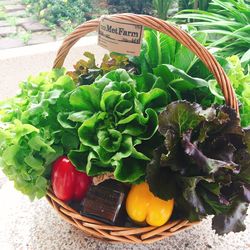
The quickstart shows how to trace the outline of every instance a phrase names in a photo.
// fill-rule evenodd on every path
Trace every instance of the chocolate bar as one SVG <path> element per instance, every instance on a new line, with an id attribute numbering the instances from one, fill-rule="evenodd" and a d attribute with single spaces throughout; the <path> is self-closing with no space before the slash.
<path id="1" fill-rule="evenodd" d="M 126 217 L 125 202 L 129 187 L 125 184 L 118 182 L 114 180 L 107 180 L 96 186 L 92 185 L 89 190 L 84 200 L 83 200 L 80 213 L 83 215 L 99 220 L 111 225 L 120 225 L 124 222 Z"/>

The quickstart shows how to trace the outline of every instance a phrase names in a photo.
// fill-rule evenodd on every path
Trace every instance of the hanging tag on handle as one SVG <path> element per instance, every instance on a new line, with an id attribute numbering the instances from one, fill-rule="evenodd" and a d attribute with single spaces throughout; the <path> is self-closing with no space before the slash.
<path id="1" fill-rule="evenodd" d="M 101 16 L 98 32 L 98 45 L 110 51 L 134 56 L 139 56 L 141 48 L 144 28 L 143 25 L 139 25 L 125 21 L 114 21 L 110 19 L 106 16 Z"/>

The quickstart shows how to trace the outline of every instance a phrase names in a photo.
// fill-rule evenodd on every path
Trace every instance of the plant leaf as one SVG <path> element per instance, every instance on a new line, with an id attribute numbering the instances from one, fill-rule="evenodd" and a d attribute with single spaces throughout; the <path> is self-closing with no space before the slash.
<path id="1" fill-rule="evenodd" d="M 231 232 L 238 232 L 243 231 L 245 230 L 245 226 L 243 222 L 246 216 L 247 209 L 248 207 L 248 203 L 236 203 L 232 208 L 229 213 L 225 214 L 223 214 L 215 215 L 212 221 L 212 228 L 215 229 L 216 233 L 221 234 L 219 235 L 225 234 Z"/>

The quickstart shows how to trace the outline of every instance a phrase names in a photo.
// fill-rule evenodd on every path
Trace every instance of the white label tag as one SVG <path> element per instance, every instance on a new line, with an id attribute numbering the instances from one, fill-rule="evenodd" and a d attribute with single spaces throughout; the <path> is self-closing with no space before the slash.
<path id="1" fill-rule="evenodd" d="M 139 25 L 127 22 L 119 21 L 114 21 L 104 16 L 101 18 L 98 33 L 98 45 L 110 51 L 129 55 L 138 56 L 140 53 L 144 29 L 142 25 Z"/>

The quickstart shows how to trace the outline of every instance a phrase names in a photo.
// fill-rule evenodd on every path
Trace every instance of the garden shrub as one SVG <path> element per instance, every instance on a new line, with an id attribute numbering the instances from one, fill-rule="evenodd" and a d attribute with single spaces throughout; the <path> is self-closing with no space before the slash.
<path id="1" fill-rule="evenodd" d="M 92 1 L 90 0 L 23 0 L 24 3 L 27 4 L 28 11 L 37 16 L 41 21 L 43 23 L 51 27 L 56 26 L 60 26 L 67 32 L 69 32 L 76 26 L 91 18 L 91 14 L 93 10 Z"/>
<path id="2" fill-rule="evenodd" d="M 107 7 L 102 9 L 99 7 L 100 1 L 94 0 L 23 0 L 23 3 L 27 4 L 27 8 L 29 12 L 35 15 L 41 22 L 48 26 L 52 28 L 59 26 L 63 28 L 67 33 L 71 32 L 76 26 L 86 21 L 95 17 L 95 15 L 100 16 L 101 14 L 126 13 L 148 14 L 153 15 L 152 4 L 152 0 L 110 0 L 102 1 Z"/>
<path id="3" fill-rule="evenodd" d="M 127 13 L 146 14 L 152 14 L 152 0 L 107 0 L 108 6 L 108 10 L 110 14 L 117 13 Z"/>

